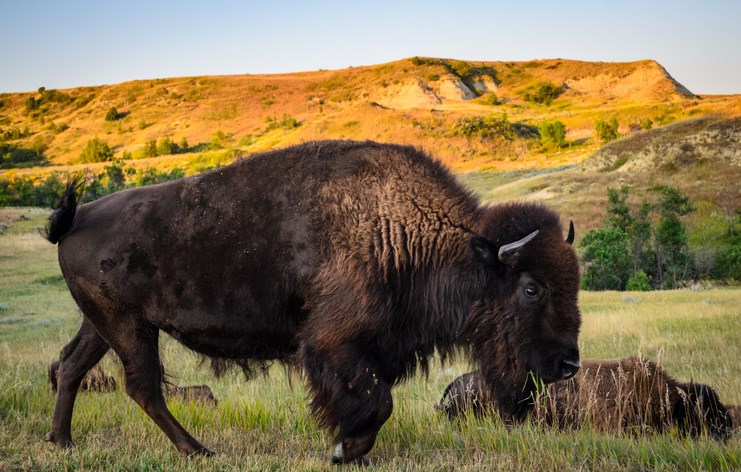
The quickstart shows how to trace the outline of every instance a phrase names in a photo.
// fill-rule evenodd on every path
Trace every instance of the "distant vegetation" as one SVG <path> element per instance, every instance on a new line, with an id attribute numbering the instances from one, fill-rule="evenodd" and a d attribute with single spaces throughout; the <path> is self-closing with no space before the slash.
<path id="1" fill-rule="evenodd" d="M 595 131 L 597 137 L 603 144 L 614 140 L 618 138 L 619 134 L 618 130 L 619 124 L 617 119 L 618 118 L 614 117 L 608 121 L 602 120 L 597 120 L 595 124 Z"/>
<path id="2" fill-rule="evenodd" d="M 81 163 L 93 163 L 109 161 L 113 159 L 113 150 L 109 147 L 107 143 L 96 137 L 89 141 L 87 143 L 79 157 L 78 161 Z"/>
<path id="3" fill-rule="evenodd" d="M 185 176 L 185 170 L 177 167 L 167 171 L 159 170 L 154 168 L 138 169 L 127 167 L 123 160 L 119 159 L 104 167 L 102 173 L 86 175 L 81 201 L 91 201 L 119 190 L 164 182 L 181 178 Z M 53 173 L 41 181 L 11 175 L 0 178 L 0 206 L 33 206 L 51 208 L 56 206 L 66 183 L 73 176 L 63 173 Z"/>
<path id="4" fill-rule="evenodd" d="M 506 140 L 511 140 L 516 137 L 516 133 L 506 114 L 504 114 L 498 117 L 493 115 L 485 116 L 478 116 L 461 118 L 457 120 L 453 129 L 454 134 L 469 138 L 476 137 L 487 139 L 502 138 Z"/>
<path id="5" fill-rule="evenodd" d="M 551 82 L 546 82 L 538 85 L 534 92 L 525 92 L 523 96 L 525 100 L 548 106 L 563 93 L 563 88 L 557 86 Z"/>
<path id="6" fill-rule="evenodd" d="M 539 131 L 541 143 L 546 146 L 554 146 L 560 148 L 567 146 L 566 137 L 566 128 L 563 122 L 556 120 L 551 121 L 549 120 L 544 120 L 539 127 Z"/>
<path id="7" fill-rule="evenodd" d="M 681 218 L 696 210 L 690 200 L 677 189 L 670 186 L 656 186 L 653 191 L 659 198 L 651 202 L 644 200 L 635 209 L 628 206 L 629 187 L 623 186 L 619 190 L 608 189 L 607 217 L 602 227 L 588 232 L 581 241 L 584 272 L 582 281 L 584 290 L 641 290 L 677 288 L 701 279 L 741 280 L 741 213 L 737 209 L 734 216 L 728 223 L 724 244 L 714 252 L 714 257 L 702 261 L 698 254 L 698 248 L 690 248 L 688 232 Z"/>

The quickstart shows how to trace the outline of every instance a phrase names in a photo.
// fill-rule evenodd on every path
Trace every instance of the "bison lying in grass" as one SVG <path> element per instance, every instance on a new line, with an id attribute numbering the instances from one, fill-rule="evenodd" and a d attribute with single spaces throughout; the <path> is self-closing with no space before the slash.
<path id="1" fill-rule="evenodd" d="M 208 385 L 183 386 L 172 385 L 166 381 L 164 392 L 168 398 L 179 398 L 187 402 L 192 402 L 216 405 L 218 402 L 211 389 Z M 79 388 L 80 391 L 102 392 L 111 392 L 117 390 L 117 384 L 114 377 L 106 374 L 100 365 L 97 365 L 85 374 Z M 57 388 L 59 369 L 60 364 L 59 361 L 53 361 L 48 368 L 48 378 L 53 392 L 57 392 Z"/>
<path id="2" fill-rule="evenodd" d="M 625 431 L 630 433 L 661 432 L 673 424 L 681 432 L 695 438 L 704 431 L 715 438 L 725 440 L 733 431 L 733 416 L 720 401 L 716 392 L 709 386 L 697 383 L 679 383 L 656 364 L 648 360 L 631 357 L 625 359 L 606 361 L 584 360 L 580 371 L 573 378 L 548 385 L 543 395 L 536 396 L 532 416 L 538 421 L 561 428 L 576 428 L 586 424 L 605 432 Z M 445 390 L 439 408 L 452 419 L 468 412 L 481 416 L 496 406 L 491 398 L 479 372 L 475 371 L 457 377 Z"/>
<path id="3" fill-rule="evenodd" d="M 100 366 L 101 365 L 97 365 L 86 373 L 81 382 L 79 389 L 81 391 L 106 392 L 115 391 L 117 387 L 116 380 L 111 376 L 106 374 Z M 48 378 L 53 392 L 57 392 L 58 374 L 60 364 L 59 361 L 55 361 L 48 367 Z"/>

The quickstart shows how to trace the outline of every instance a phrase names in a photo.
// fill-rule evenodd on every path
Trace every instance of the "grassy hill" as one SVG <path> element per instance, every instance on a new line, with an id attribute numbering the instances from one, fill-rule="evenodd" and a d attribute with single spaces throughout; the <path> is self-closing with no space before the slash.
<path id="1" fill-rule="evenodd" d="M 634 210 L 645 200 L 657 200 L 656 188 L 661 185 L 676 187 L 692 201 L 697 210 L 684 218 L 690 234 L 690 246 L 713 249 L 727 241 L 728 229 L 741 204 L 741 118 L 704 117 L 682 121 L 649 131 L 641 131 L 608 144 L 589 156 L 582 164 L 550 169 L 527 170 L 499 173 L 485 172 L 472 172 L 459 174 L 461 179 L 488 201 L 497 201 L 517 199 L 542 201 L 554 208 L 565 218 L 573 218 L 577 226 L 577 241 L 589 230 L 600 226 L 606 216 L 607 189 L 625 186 L 631 188 L 628 202 Z"/>
<path id="2" fill-rule="evenodd" d="M 140 158 L 146 155 L 146 146 L 153 140 L 188 141 L 188 154 L 133 163 L 138 166 L 170 166 L 216 148 L 232 149 L 230 154 L 223 153 L 216 159 L 229 160 L 237 153 L 245 154 L 309 140 L 343 138 L 411 143 L 428 149 L 457 171 L 548 168 L 581 162 L 601 145 L 594 137 L 595 121 L 617 117 L 622 135 L 651 123 L 654 128 L 683 118 L 710 115 L 741 116 L 741 96 L 696 96 L 675 81 L 659 64 L 650 60 L 626 63 L 596 63 L 559 59 L 524 62 L 474 62 L 429 58 L 410 58 L 386 64 L 337 70 L 287 74 L 176 78 L 128 82 L 120 84 L 0 95 L 0 137 L 16 150 L 43 155 L 54 167 L 76 164 L 87 142 L 96 137 L 108 144 L 116 157 Z M 564 148 L 541 146 L 536 128 L 545 119 L 562 121 L 566 125 L 568 146 Z M 48 168 L 22 172 L 44 172 Z"/>
<path id="3" fill-rule="evenodd" d="M 607 187 L 631 186 L 631 203 L 638 205 L 659 184 L 675 186 L 691 197 L 698 210 L 686 218 L 694 241 L 712 245 L 722 237 L 735 210 L 741 207 L 741 96 L 696 96 L 678 83 L 658 63 L 649 60 L 626 63 L 597 63 L 558 59 L 523 62 L 477 62 L 417 57 L 380 65 L 292 74 L 173 78 L 64 90 L 0 95 L 0 158 L 10 149 L 22 156 L 44 156 L 0 171 L 0 181 L 19 177 L 37 181 L 52 172 L 100 174 L 109 163 L 79 163 L 81 152 L 94 137 L 107 144 L 129 174 L 138 171 L 138 183 L 146 182 L 146 170 L 197 172 L 260 151 L 315 139 L 370 139 L 418 145 L 440 158 L 487 201 L 510 199 L 541 199 L 578 223 L 577 239 L 604 219 Z M 567 145 L 542 145 L 537 128 L 544 120 L 564 122 Z M 595 135 L 595 122 L 617 118 L 621 138 L 604 146 Z M 165 139 L 181 144 L 179 153 L 147 152 L 154 145 L 161 145 Z"/>

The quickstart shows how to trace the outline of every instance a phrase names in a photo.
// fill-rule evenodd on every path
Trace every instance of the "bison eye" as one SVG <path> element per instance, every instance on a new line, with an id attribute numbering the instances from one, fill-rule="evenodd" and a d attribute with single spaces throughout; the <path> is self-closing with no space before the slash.
<path id="1" fill-rule="evenodd" d="M 540 290 L 539 292 L 539 287 L 535 284 L 534 283 L 530 283 L 525 286 L 524 291 L 527 297 L 532 298 L 536 298 L 539 296 Z"/>

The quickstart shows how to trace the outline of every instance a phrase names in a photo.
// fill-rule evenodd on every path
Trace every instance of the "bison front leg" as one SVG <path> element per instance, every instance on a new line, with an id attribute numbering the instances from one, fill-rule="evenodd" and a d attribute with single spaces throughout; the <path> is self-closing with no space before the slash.
<path id="1" fill-rule="evenodd" d="M 307 373 L 313 395 L 312 409 L 324 426 L 336 431 L 332 456 L 332 463 L 367 463 L 364 455 L 370 451 L 374 445 L 378 431 L 391 415 L 393 408 L 390 383 L 382 378 L 376 363 L 363 354 L 361 350 L 352 345 L 346 345 L 338 349 L 319 353 L 305 346 L 302 350 L 302 361 Z"/>

